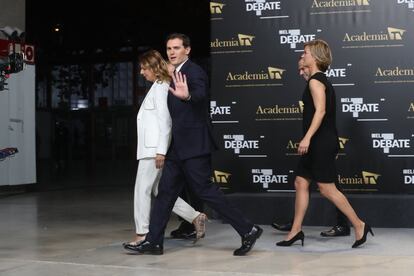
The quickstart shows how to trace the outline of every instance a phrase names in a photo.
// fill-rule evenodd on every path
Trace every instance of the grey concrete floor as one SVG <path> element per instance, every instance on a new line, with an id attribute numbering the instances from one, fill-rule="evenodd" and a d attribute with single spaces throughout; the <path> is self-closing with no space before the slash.
<path id="1" fill-rule="evenodd" d="M 350 249 L 354 237 L 322 238 L 318 234 L 327 227 L 303 227 L 306 236 L 304 248 L 298 244 L 289 248 L 276 247 L 275 242 L 284 239 L 284 233 L 274 231 L 268 226 L 263 226 L 265 232 L 250 255 L 245 257 L 234 257 L 231 252 L 240 245 L 240 239 L 230 226 L 217 221 L 208 222 L 206 238 L 194 246 L 190 241 L 165 239 L 165 254 L 161 256 L 142 256 L 130 255 L 122 249 L 121 243 L 130 239 L 133 235 L 132 202 L 132 188 L 124 187 L 118 188 L 97 187 L 86 189 L 74 189 L 4 196 L 0 198 L 0 276 L 35 275 L 43 276 L 60 275 L 100 275 L 138 275 L 142 276 L 171 275 L 319 275 L 413 275 L 414 267 L 414 229 L 404 229 L 374 228 L 375 237 L 370 236 L 366 245 L 358 249 Z M 172 216 L 167 233 L 178 225 L 177 219 Z"/>

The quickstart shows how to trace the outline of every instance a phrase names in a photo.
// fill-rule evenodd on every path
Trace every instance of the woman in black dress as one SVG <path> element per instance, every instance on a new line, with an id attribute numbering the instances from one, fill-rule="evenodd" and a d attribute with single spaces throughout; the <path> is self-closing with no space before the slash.
<path id="1" fill-rule="evenodd" d="M 301 57 L 305 66 L 309 69 L 310 76 L 302 100 L 304 104 L 303 117 L 303 127 L 304 137 L 300 142 L 298 148 L 298 152 L 301 156 L 295 181 L 296 196 L 295 203 L 295 215 L 293 224 L 291 230 L 284 241 L 278 242 L 276 246 L 290 246 L 296 241 L 301 240 L 303 246 L 304 240 L 304 234 L 302 231 L 302 224 L 309 200 L 309 186 L 312 180 L 316 182 L 322 195 L 334 203 L 347 217 L 353 225 L 355 233 L 355 241 L 352 247 L 355 248 L 365 243 L 368 232 L 373 235 L 371 227 L 360 219 L 355 212 L 344 195 L 336 188 L 335 183 L 337 176 L 335 162 L 339 147 L 338 142 L 338 136 L 336 126 L 336 107 L 335 92 L 331 84 L 323 72 L 327 70 L 332 60 L 331 52 L 328 44 L 322 40 L 314 40 L 305 44 L 304 51 Z"/>

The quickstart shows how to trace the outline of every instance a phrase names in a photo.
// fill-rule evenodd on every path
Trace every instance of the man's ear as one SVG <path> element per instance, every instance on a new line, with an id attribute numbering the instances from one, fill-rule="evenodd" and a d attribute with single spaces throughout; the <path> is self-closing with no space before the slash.
<path id="1" fill-rule="evenodd" d="M 187 56 L 188 55 L 189 55 L 191 51 L 191 47 L 190 46 L 186 48 L 185 48 Z"/>

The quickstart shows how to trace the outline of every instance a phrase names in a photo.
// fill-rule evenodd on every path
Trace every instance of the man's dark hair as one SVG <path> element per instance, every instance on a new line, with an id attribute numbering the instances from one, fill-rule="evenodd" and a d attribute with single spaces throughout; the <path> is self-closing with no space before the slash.
<path id="1" fill-rule="evenodd" d="M 190 39 L 187 35 L 180 33 L 173 33 L 169 35 L 168 35 L 166 39 L 166 42 L 173 39 L 177 39 L 177 38 L 182 40 L 183 42 L 183 46 L 186 48 L 191 47 L 191 43 Z"/>

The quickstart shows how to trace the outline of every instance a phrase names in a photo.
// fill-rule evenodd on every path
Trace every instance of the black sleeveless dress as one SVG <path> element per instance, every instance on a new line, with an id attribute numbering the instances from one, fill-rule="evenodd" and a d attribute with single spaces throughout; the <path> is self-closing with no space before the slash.
<path id="1" fill-rule="evenodd" d="M 336 123 L 336 103 L 335 92 L 332 85 L 328 80 L 325 74 L 321 72 L 317 72 L 309 79 L 302 98 L 304 106 L 303 113 L 303 134 L 305 135 L 311 124 L 315 111 L 314 103 L 311 94 L 309 86 L 309 82 L 311 79 L 315 79 L 324 84 L 326 96 L 326 112 L 324 117 L 320 126 L 312 138 L 310 144 L 307 154 L 301 156 L 298 167 L 297 175 L 317 182 L 328 183 L 336 182 L 337 176 L 335 161 L 339 148 L 339 144 Z"/>

